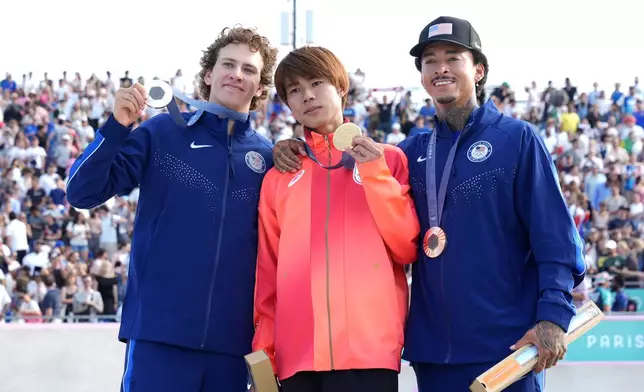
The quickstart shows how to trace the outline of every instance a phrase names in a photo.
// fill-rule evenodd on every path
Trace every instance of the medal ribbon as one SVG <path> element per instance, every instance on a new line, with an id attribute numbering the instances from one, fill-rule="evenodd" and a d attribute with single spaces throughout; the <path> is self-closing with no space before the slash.
<path id="1" fill-rule="evenodd" d="M 447 187 L 451 173 L 459 140 L 464 132 L 462 132 L 452 146 L 449 153 L 442 175 L 437 198 L 436 183 L 436 164 L 435 160 L 438 129 L 435 129 L 431 136 L 427 151 L 426 168 L 427 198 L 430 228 L 435 227 L 440 225 L 445 201 Z"/>
<path id="2" fill-rule="evenodd" d="M 334 170 L 343 167 L 347 168 L 348 170 L 352 170 L 355 164 L 355 162 L 353 158 L 345 152 L 342 153 L 342 157 L 339 163 L 329 166 L 322 164 L 316 157 L 307 142 L 304 144 L 307 155 L 310 159 L 321 167 L 327 170 Z"/>
<path id="3" fill-rule="evenodd" d="M 239 122 L 245 123 L 249 117 L 249 113 L 241 113 L 215 103 L 191 99 L 174 89 L 173 92 L 174 97 L 184 102 L 190 106 L 196 108 L 200 111 L 204 111 L 216 115 L 221 118 L 227 118 Z M 179 126 L 187 127 L 187 124 L 176 102 L 173 98 L 166 107 L 174 120 Z"/>

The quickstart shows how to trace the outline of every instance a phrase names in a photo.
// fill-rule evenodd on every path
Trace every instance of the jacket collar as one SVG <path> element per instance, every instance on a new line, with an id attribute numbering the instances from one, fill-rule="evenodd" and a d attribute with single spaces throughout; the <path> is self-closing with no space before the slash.
<path id="1" fill-rule="evenodd" d="M 311 147 L 314 152 L 324 151 L 328 148 L 333 147 L 333 142 L 334 133 L 332 133 L 325 135 L 320 134 L 309 128 L 304 127 L 304 134 L 306 143 Z M 346 117 L 343 117 L 343 123 L 347 123 L 351 121 Z M 334 147 L 332 151 L 336 149 Z"/>
<path id="2" fill-rule="evenodd" d="M 227 134 L 227 119 L 223 118 L 223 119 L 211 113 L 202 110 L 198 110 L 188 119 L 187 124 L 188 128 L 193 128 L 198 124 L 217 131 L 225 130 Z M 249 115 L 246 122 L 236 122 L 232 133 L 236 136 L 248 136 L 252 135 L 254 131 L 252 128 L 250 123 L 252 115 Z"/>
<path id="3" fill-rule="evenodd" d="M 469 117 L 464 129 L 467 130 L 473 127 L 476 130 L 481 130 L 487 126 L 490 123 L 501 116 L 501 114 L 491 98 L 483 104 L 485 105 L 475 107 Z M 433 115 L 435 121 L 437 134 L 439 138 L 451 138 L 451 131 L 446 122 L 439 120 L 437 115 Z"/>

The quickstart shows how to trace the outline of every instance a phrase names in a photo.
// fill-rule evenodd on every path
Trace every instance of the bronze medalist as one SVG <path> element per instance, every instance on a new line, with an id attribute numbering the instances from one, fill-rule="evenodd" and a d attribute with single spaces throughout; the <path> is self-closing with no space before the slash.
<path id="1" fill-rule="evenodd" d="M 441 255 L 445 248 L 447 240 L 445 232 L 439 227 L 435 226 L 427 230 L 423 239 L 423 249 L 426 255 L 430 258 L 435 258 Z"/>
<path id="2" fill-rule="evenodd" d="M 353 123 L 344 123 L 338 127 L 334 133 L 333 138 L 333 143 L 336 149 L 340 151 L 345 151 L 351 148 L 353 138 L 362 134 L 360 127 Z"/>

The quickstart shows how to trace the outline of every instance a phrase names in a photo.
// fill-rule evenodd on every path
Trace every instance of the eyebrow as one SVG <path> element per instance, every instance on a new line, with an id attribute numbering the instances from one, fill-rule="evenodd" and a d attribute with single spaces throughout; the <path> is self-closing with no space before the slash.
<path id="1" fill-rule="evenodd" d="M 463 52 L 461 51 L 451 49 L 453 50 L 448 50 L 447 49 L 446 54 L 451 55 L 456 54 L 460 54 Z M 429 51 L 423 55 L 423 59 L 424 58 L 432 56 L 435 56 L 435 54 L 433 51 Z"/>
<path id="2" fill-rule="evenodd" d="M 299 81 L 289 80 L 287 80 L 285 84 L 285 89 L 289 89 L 291 88 L 299 85 Z"/>
<path id="3" fill-rule="evenodd" d="M 221 59 L 223 60 L 221 61 L 226 61 L 234 63 L 238 63 L 238 61 L 234 59 L 226 57 Z M 255 70 L 257 70 L 257 67 L 252 64 L 248 63 L 243 63 L 244 66 L 247 66 L 252 68 Z"/>

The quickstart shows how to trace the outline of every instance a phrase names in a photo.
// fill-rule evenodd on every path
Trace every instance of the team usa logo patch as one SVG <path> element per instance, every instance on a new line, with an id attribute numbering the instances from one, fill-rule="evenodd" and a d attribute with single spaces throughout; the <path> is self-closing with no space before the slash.
<path id="1" fill-rule="evenodd" d="M 358 166 L 356 164 L 354 167 L 353 174 L 353 178 L 354 182 L 360 185 L 362 185 L 362 181 L 358 170 Z"/>
<path id="2" fill-rule="evenodd" d="M 470 146 L 467 152 L 467 156 L 470 161 L 475 163 L 479 163 L 484 161 L 488 159 L 492 153 L 492 147 L 490 143 L 486 141 L 477 141 Z"/>
<path id="3" fill-rule="evenodd" d="M 248 167 L 255 172 L 260 174 L 266 172 L 266 163 L 262 155 L 255 151 L 249 151 L 245 156 L 245 161 Z"/>

